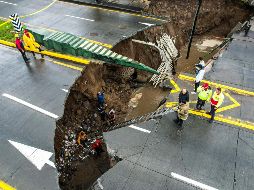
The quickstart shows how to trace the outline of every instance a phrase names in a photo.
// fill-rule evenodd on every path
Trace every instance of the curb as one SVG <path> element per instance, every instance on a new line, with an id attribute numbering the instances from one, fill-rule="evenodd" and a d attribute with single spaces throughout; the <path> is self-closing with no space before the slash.
<path id="1" fill-rule="evenodd" d="M 73 56 L 72 56 L 65 54 L 55 53 L 57 52 L 45 51 L 46 50 L 39 52 L 40 51 L 35 51 L 35 53 L 37 53 L 45 55 L 56 58 L 61 59 L 62 59 L 75 62 L 78 63 L 84 64 L 86 65 L 90 63 L 90 60 L 85 59 Z M 16 47 L 14 43 L 2 40 L 0 40 L 0 44 L 11 47 Z M 26 50 L 30 51 L 30 49 L 26 48 Z"/>

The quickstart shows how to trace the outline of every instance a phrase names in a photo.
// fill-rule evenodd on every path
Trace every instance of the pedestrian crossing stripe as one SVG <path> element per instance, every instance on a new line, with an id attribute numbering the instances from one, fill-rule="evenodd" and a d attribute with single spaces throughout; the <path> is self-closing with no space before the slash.
<path id="1" fill-rule="evenodd" d="M 109 56 L 113 58 L 118 54 L 114 52 L 112 55 Z"/>
<path id="2" fill-rule="evenodd" d="M 13 14 L 8 17 L 10 18 L 12 23 L 15 30 L 15 31 L 20 32 L 22 29 L 22 25 L 19 18 L 17 13 Z"/>
<path id="3" fill-rule="evenodd" d="M 94 52 L 93 51 L 100 45 L 94 44 L 94 46 L 93 46 L 88 50 L 90 51 Z"/>
<path id="4" fill-rule="evenodd" d="M 99 54 L 102 55 L 109 49 L 104 48 Z"/>
<path id="5" fill-rule="evenodd" d="M 113 52 L 110 50 L 104 55 L 108 56 Z"/>
<path id="6" fill-rule="evenodd" d="M 82 48 L 90 42 L 88 41 L 86 41 L 79 46 L 81 48 Z"/>
<path id="7" fill-rule="evenodd" d="M 90 48 L 93 44 L 94 43 L 90 43 L 86 45 L 83 49 L 88 50 L 88 48 Z"/>
<path id="8" fill-rule="evenodd" d="M 94 53 L 98 53 L 103 47 L 101 46 L 95 50 Z"/>

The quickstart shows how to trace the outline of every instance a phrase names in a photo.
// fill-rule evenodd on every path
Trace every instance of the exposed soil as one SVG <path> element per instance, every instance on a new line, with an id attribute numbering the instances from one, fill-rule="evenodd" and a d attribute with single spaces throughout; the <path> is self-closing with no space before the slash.
<path id="1" fill-rule="evenodd" d="M 107 105 L 106 112 L 113 108 L 116 112 L 116 123 L 122 122 L 133 117 L 152 111 L 157 108 L 157 103 L 162 99 L 165 94 L 153 89 L 147 82 L 152 75 L 143 71 L 137 71 L 137 83 L 130 80 L 130 76 L 134 73 L 134 69 L 115 66 L 105 64 L 101 65 L 91 64 L 85 68 L 81 75 L 75 82 L 71 88 L 65 103 L 65 107 L 64 114 L 61 119 L 57 121 L 55 135 L 55 155 L 57 166 L 59 173 L 59 181 L 61 189 L 87 189 L 101 175 L 113 166 L 112 162 L 105 143 L 103 145 L 104 152 L 99 156 L 94 155 L 89 146 L 85 148 L 77 145 L 76 141 L 78 133 L 82 130 L 87 134 L 90 142 L 99 138 L 103 139 L 103 130 L 107 129 L 108 123 L 102 120 L 98 112 L 97 93 L 104 90 Z M 153 14 L 169 18 L 170 22 L 141 31 L 129 38 L 120 42 L 113 47 L 113 51 L 131 58 L 155 69 L 157 69 L 161 63 L 160 53 L 155 48 L 133 42 L 132 39 L 155 43 L 157 39 L 166 33 L 176 38 L 176 46 L 180 51 L 182 58 L 178 59 L 177 71 L 183 71 L 188 72 L 192 70 L 196 59 L 201 55 L 197 48 L 193 44 L 191 59 L 187 60 L 183 58 L 186 50 L 185 46 L 188 40 L 188 35 L 190 32 L 195 11 L 195 0 L 151 0 L 150 5 L 146 11 Z M 203 38 L 225 37 L 238 22 L 246 20 L 250 14 L 249 10 L 234 1 L 218 0 L 203 0 L 203 3 L 197 26 L 196 35 Z M 143 93 L 137 108 L 133 109 L 128 106 L 130 101 L 137 93 Z M 192 44 L 199 43 L 197 37 Z M 151 103 L 147 107 L 147 101 Z M 141 88 L 136 87 L 145 86 Z"/>

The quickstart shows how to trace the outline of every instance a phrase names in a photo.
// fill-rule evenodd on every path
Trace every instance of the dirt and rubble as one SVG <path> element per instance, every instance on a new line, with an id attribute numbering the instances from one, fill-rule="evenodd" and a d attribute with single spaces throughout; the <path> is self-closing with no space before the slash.
<path id="1" fill-rule="evenodd" d="M 98 110 L 97 92 L 103 91 L 105 95 L 106 109 L 106 114 L 113 108 L 116 113 L 116 123 L 122 122 L 126 120 L 152 111 L 157 108 L 156 104 L 167 94 L 158 89 L 154 89 L 148 82 L 152 74 L 142 71 L 138 71 L 131 68 L 127 68 L 105 64 L 96 64 L 92 63 L 85 68 L 80 76 L 75 82 L 71 88 L 65 103 L 65 108 L 63 116 L 56 122 L 55 141 L 55 155 L 56 163 L 59 174 L 59 182 L 61 189 L 88 189 L 96 180 L 100 176 L 114 165 L 119 159 L 109 149 L 103 141 L 103 131 L 107 130 L 110 125 L 109 122 L 103 120 Z M 160 26 L 155 26 L 139 32 L 115 45 L 112 50 L 120 54 L 124 55 L 153 68 L 157 69 L 161 63 L 161 58 L 158 50 L 153 47 L 133 42 L 132 39 L 155 43 L 157 39 L 161 37 L 164 32 L 175 38 L 175 44 L 181 55 L 176 70 L 187 72 L 193 70 L 192 66 L 199 56 L 207 55 L 206 49 L 199 49 L 198 46 L 193 45 L 191 59 L 185 60 L 186 45 L 191 28 L 194 15 L 196 0 L 151 0 L 148 7 L 146 8 L 146 12 L 165 17 L 170 21 Z M 225 0 L 204 0 L 201 9 L 200 15 L 198 19 L 196 34 L 193 44 L 202 44 L 202 40 L 213 39 L 216 37 L 221 41 L 231 30 L 237 23 L 246 20 L 250 14 L 250 10 L 240 4 L 233 1 Z M 95 154 L 90 145 L 97 139 L 101 139 L 103 143 L 103 152 L 99 155 Z M 85 146 L 77 145 L 77 139 L 80 131 L 84 131 L 88 137 Z M 151 101 L 153 104 L 146 104 Z"/>

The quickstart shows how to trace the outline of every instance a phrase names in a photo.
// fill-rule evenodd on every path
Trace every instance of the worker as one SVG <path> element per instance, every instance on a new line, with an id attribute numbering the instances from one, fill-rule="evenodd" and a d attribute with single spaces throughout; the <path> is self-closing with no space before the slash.
<path id="1" fill-rule="evenodd" d="M 189 102 L 189 93 L 186 88 L 183 88 L 179 94 L 179 104 L 183 103 L 186 104 L 184 103 Z"/>
<path id="2" fill-rule="evenodd" d="M 202 57 L 199 57 L 199 63 L 195 65 L 196 67 L 205 68 L 205 63 Z"/>
<path id="3" fill-rule="evenodd" d="M 200 65 L 201 66 L 197 66 L 201 69 L 197 72 L 195 80 L 195 85 L 194 92 L 191 92 L 191 94 L 196 94 L 197 92 L 197 90 L 199 86 L 201 81 L 203 80 L 205 72 L 204 67 Z"/>
<path id="4" fill-rule="evenodd" d="M 98 92 L 97 94 L 98 106 L 100 107 L 104 107 L 105 99 L 104 92 Z"/>
<path id="5" fill-rule="evenodd" d="M 25 49 L 23 43 L 20 38 L 19 35 L 20 34 L 15 34 L 16 41 L 15 39 L 16 48 L 21 52 L 19 53 L 21 53 L 23 58 L 25 62 L 25 63 L 29 63 L 29 59 L 27 58 Z"/>
<path id="6" fill-rule="evenodd" d="M 196 106 L 197 109 L 200 110 L 201 110 L 204 105 L 205 105 L 206 101 L 210 101 L 212 95 L 212 91 L 211 88 L 208 83 L 205 83 L 197 89 L 198 95 L 198 100 Z"/>
<path id="7" fill-rule="evenodd" d="M 214 120 L 216 110 L 220 107 L 224 100 L 224 96 L 222 92 L 221 88 L 216 88 L 216 90 L 213 95 L 211 99 L 211 108 L 210 112 L 207 112 L 207 114 L 211 115 L 211 119 L 209 121 L 211 124 Z"/>
<path id="8" fill-rule="evenodd" d="M 80 131 L 82 132 L 79 132 L 77 140 L 77 144 L 85 147 L 87 142 L 88 142 L 87 136 L 85 132 L 84 131 Z"/>
<path id="9" fill-rule="evenodd" d="M 116 118 L 114 109 L 111 109 L 108 114 L 109 123 L 110 125 L 114 125 L 115 124 L 115 120 Z"/>
<path id="10" fill-rule="evenodd" d="M 189 112 L 189 102 L 182 102 L 181 104 L 180 102 L 176 110 L 177 112 L 177 119 L 174 120 L 174 121 L 177 125 L 178 123 L 179 129 L 177 130 L 182 131 L 183 127 L 182 128 L 183 122 L 183 121 L 187 120 Z"/>
<path id="11" fill-rule="evenodd" d="M 23 40 L 25 44 L 25 46 L 29 48 L 35 58 L 35 51 L 39 51 L 39 52 L 43 51 L 41 49 L 40 43 L 39 45 L 35 40 L 34 36 L 26 29 L 24 31 Z M 42 59 L 44 56 L 42 53 L 41 55 Z"/>
<path id="12" fill-rule="evenodd" d="M 102 141 L 100 139 L 96 139 L 91 145 L 92 150 L 96 153 L 97 157 L 98 156 L 103 152 L 104 152 L 102 145 Z"/>

